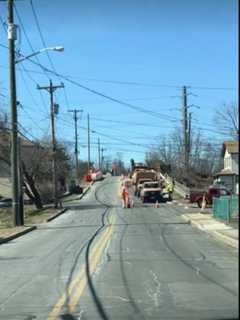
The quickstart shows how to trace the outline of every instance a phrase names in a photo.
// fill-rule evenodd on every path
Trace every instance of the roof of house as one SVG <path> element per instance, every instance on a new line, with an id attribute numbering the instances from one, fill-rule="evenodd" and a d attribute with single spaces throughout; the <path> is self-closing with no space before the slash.
<path id="1" fill-rule="evenodd" d="M 230 153 L 239 153 L 239 142 L 237 141 L 225 141 L 223 142 L 222 151 L 222 157 L 225 154 L 226 150 Z"/>
<path id="2" fill-rule="evenodd" d="M 233 176 L 237 174 L 233 173 L 230 169 L 222 169 L 222 170 L 214 175 L 215 177 L 220 176 Z"/>

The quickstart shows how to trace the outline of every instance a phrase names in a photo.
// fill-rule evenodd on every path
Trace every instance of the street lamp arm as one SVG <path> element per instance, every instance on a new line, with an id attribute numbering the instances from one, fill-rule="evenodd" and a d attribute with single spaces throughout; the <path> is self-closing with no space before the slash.
<path id="1" fill-rule="evenodd" d="M 64 51 L 64 47 L 60 46 L 55 46 L 57 47 L 49 47 L 41 49 L 29 55 L 25 56 L 22 55 L 22 59 L 21 57 L 20 59 L 15 61 L 15 65 L 16 64 L 30 58 L 39 54 L 46 51 L 56 51 L 60 52 Z"/>

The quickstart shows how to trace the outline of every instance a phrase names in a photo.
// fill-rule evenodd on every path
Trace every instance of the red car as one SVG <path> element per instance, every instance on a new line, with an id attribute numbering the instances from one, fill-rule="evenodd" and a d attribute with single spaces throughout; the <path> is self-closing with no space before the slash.
<path id="1" fill-rule="evenodd" d="M 200 208 L 202 207 L 203 197 L 205 193 L 205 198 L 207 206 L 208 205 L 212 205 L 213 199 L 215 197 L 219 197 L 224 196 L 231 195 L 231 193 L 227 188 L 218 186 L 210 186 L 208 190 L 209 191 L 192 191 L 190 192 L 189 201 L 190 203 L 194 203 L 197 202 L 199 208 Z"/>

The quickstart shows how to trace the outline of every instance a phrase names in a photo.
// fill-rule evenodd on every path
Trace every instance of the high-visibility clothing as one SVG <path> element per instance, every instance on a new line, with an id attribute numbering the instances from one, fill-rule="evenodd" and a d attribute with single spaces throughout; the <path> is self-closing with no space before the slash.
<path id="1" fill-rule="evenodd" d="M 168 184 L 166 188 L 167 192 L 173 192 L 173 185 L 172 184 Z"/>

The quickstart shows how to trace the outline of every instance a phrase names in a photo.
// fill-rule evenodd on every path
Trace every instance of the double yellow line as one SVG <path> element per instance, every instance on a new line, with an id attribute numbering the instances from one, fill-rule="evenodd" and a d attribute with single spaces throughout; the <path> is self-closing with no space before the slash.
<path id="1" fill-rule="evenodd" d="M 85 264 L 80 270 L 76 276 L 71 282 L 67 289 L 67 292 L 63 294 L 57 302 L 53 307 L 53 308 L 48 316 L 48 320 L 53 320 L 57 319 L 60 313 L 62 308 L 68 299 L 68 307 L 71 314 L 74 310 L 86 286 L 87 282 L 87 277 L 85 273 L 86 268 Z M 90 275 L 95 271 L 98 264 L 100 260 L 105 247 L 112 235 L 113 229 L 113 225 L 117 217 L 112 215 L 109 220 L 109 224 L 104 232 L 94 247 L 90 255 L 89 263 Z"/>

